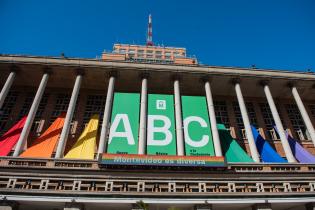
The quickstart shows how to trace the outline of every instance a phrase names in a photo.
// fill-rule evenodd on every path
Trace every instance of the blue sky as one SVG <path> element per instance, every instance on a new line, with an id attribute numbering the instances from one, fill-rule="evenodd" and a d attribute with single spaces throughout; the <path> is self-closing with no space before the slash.
<path id="1" fill-rule="evenodd" d="M 186 47 L 189 55 L 195 55 L 202 64 L 227 66 L 250 67 L 253 63 L 259 68 L 281 69 L 306 71 L 308 69 L 315 71 L 315 0 L 192 0 L 117 0 L 113 1 L 101 0 L 88 0 L 84 1 L 76 0 L 0 0 L 0 54 L 18 54 L 48 56 L 59 56 L 61 52 L 70 57 L 96 58 L 104 49 L 111 50 L 114 42 L 144 44 L 145 40 L 148 14 L 151 13 L 153 18 L 153 40 L 155 44 L 163 44 L 167 46 Z"/>

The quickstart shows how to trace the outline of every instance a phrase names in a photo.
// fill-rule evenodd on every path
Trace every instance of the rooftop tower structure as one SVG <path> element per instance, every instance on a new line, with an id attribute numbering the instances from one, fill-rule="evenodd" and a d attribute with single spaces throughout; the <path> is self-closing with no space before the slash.
<path id="1" fill-rule="evenodd" d="M 148 26 L 147 37 L 147 41 L 146 45 L 149 46 L 153 46 L 152 33 L 152 18 L 150 13 L 149 18 Z"/>
<path id="2" fill-rule="evenodd" d="M 191 57 L 187 57 L 186 48 L 172 47 L 158 46 L 160 45 L 154 46 L 152 39 L 152 18 L 150 13 L 148 24 L 146 45 L 135 45 L 115 43 L 113 47 L 113 51 L 110 52 L 104 51 L 102 55 L 102 59 L 106 61 L 125 61 L 132 62 L 153 63 L 176 64 L 181 65 L 194 65 L 198 64 L 197 59 Z"/>

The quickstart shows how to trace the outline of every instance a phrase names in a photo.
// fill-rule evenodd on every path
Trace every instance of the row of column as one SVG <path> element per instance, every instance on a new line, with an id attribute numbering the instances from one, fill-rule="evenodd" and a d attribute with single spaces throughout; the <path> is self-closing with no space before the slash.
<path id="1" fill-rule="evenodd" d="M 46 87 L 50 74 L 52 73 L 50 69 L 45 69 L 39 86 L 27 117 L 26 122 L 16 146 L 13 156 L 18 156 L 25 144 L 35 117 L 38 107 Z M 62 158 L 69 132 L 72 119 L 82 80 L 84 73 L 83 69 L 78 69 L 73 89 L 64 124 L 58 144 L 55 158 Z M 255 162 L 260 162 L 260 158 L 257 149 L 253 135 L 244 99 L 242 93 L 239 79 L 232 80 L 235 90 L 242 117 L 251 155 Z M 107 140 L 109 129 L 109 125 L 115 84 L 115 80 L 117 76 L 116 72 L 111 72 L 109 80 L 103 120 L 99 145 L 98 150 L 98 155 L 106 151 Z M 265 81 L 261 83 L 274 119 L 287 160 L 291 163 L 296 161 L 289 144 L 287 138 L 268 84 L 269 83 Z M 184 143 L 181 106 L 180 80 L 177 76 L 173 78 L 174 86 L 175 110 L 176 127 L 177 155 L 184 156 Z M 145 154 L 146 136 L 147 107 L 148 81 L 148 74 L 142 74 L 141 96 L 140 117 L 139 144 L 139 154 Z M 203 79 L 207 102 L 213 140 L 216 156 L 222 156 L 222 150 L 220 142 L 218 130 L 216 126 L 216 119 L 211 88 L 209 79 Z M 290 84 L 291 91 L 299 109 L 305 124 L 311 136 L 312 140 L 315 146 L 315 130 L 307 113 L 302 101 L 294 84 Z M 17 72 L 13 70 L 9 75 L 0 93 L 0 110 L 4 101 L 12 85 Z"/>

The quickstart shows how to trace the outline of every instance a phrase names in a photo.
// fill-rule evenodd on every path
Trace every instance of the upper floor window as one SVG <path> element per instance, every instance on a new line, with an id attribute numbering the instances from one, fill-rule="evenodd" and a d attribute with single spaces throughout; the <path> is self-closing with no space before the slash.
<path id="1" fill-rule="evenodd" d="M 120 48 L 119 51 L 119 53 L 124 53 L 122 54 L 126 53 L 126 49 L 124 48 Z"/>
<path id="2" fill-rule="evenodd" d="M 286 104 L 285 106 L 290 120 L 294 130 L 301 141 L 302 140 L 306 140 L 311 139 L 310 136 L 309 132 L 307 130 L 301 115 L 298 108 L 296 104 Z"/>
<path id="3" fill-rule="evenodd" d="M 62 112 L 66 112 L 70 101 L 70 94 L 58 94 L 56 99 L 54 108 L 51 114 L 50 121 L 50 123 L 54 123 L 53 122 Z"/>
<path id="4" fill-rule="evenodd" d="M 181 55 L 179 52 L 175 51 L 174 53 L 174 57 L 180 57 Z"/>
<path id="5" fill-rule="evenodd" d="M 251 125 L 255 126 L 256 127 L 258 126 L 257 121 L 256 115 L 254 107 L 254 104 L 251 102 L 246 102 L 246 108 L 249 118 Z M 238 126 L 240 129 L 245 127 L 244 126 L 243 121 L 240 108 L 238 102 L 233 102 L 233 107 L 234 111 L 237 121 Z"/>
<path id="6" fill-rule="evenodd" d="M 135 50 L 133 49 L 129 49 L 128 53 L 131 54 L 135 54 Z"/>
<path id="7" fill-rule="evenodd" d="M 29 111 L 32 104 L 32 102 L 34 98 L 35 93 L 34 92 L 31 92 L 27 93 L 27 94 L 22 107 L 19 113 L 19 114 L 18 118 L 21 119 L 22 117 L 27 115 Z"/>
<path id="8" fill-rule="evenodd" d="M 240 135 L 240 136 L 244 136 L 242 131 L 244 128 L 244 124 L 243 119 L 242 117 L 240 108 L 238 102 L 234 101 L 236 102 L 233 102 L 233 108 L 236 120 L 238 131 Z M 246 109 L 248 113 L 249 118 L 251 125 L 257 127 L 257 121 L 256 114 L 254 108 L 254 106 L 252 102 L 246 102 Z"/>
<path id="9" fill-rule="evenodd" d="M 99 114 L 99 126 L 103 125 L 102 124 L 104 109 L 105 105 L 106 97 L 105 95 L 88 95 L 86 103 L 85 110 L 83 118 L 82 129 L 83 129 L 85 125 L 89 122 L 90 119 L 93 114 Z"/>
<path id="10" fill-rule="evenodd" d="M 279 137 L 276 133 L 274 129 L 275 123 L 273 116 L 268 103 L 259 103 L 259 104 L 261 111 L 265 124 L 265 125 L 267 129 L 267 134 L 269 139 L 279 139 Z M 284 128 L 286 128 L 286 124 L 285 124 L 281 114 L 279 111 L 279 107 L 277 108 L 279 115 L 279 116 Z"/>
<path id="11" fill-rule="evenodd" d="M 315 104 L 310 104 L 309 107 L 312 117 L 315 118 Z"/>
<path id="12" fill-rule="evenodd" d="M 19 93 L 15 91 L 9 91 L 9 92 L 0 111 L 0 134 L 3 134 L 5 131 L 6 124 L 10 121 L 10 116 L 13 109 L 16 103 Z"/>
<path id="13" fill-rule="evenodd" d="M 171 56 L 171 52 L 169 51 L 165 51 L 165 56 Z"/>
<path id="14" fill-rule="evenodd" d="M 224 124 L 227 129 L 231 128 L 230 127 L 229 119 L 227 110 L 227 106 L 225 101 L 214 101 L 214 105 L 216 117 L 217 122 L 220 123 Z"/>

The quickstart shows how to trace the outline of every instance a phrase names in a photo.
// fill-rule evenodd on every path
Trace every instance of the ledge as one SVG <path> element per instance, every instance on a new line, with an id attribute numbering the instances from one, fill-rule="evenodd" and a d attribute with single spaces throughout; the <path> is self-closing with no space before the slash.
<path id="1" fill-rule="evenodd" d="M 250 77 L 273 78 L 299 79 L 306 80 L 315 80 L 315 75 L 312 73 L 305 72 L 277 70 L 259 69 L 242 68 L 230 67 L 210 66 L 196 65 L 178 65 L 142 63 L 129 62 L 113 61 L 106 61 L 95 59 L 64 58 L 54 57 L 43 57 L 29 56 L 7 55 L 0 55 L 0 63 L 21 64 L 35 64 L 49 66 L 55 65 L 58 66 L 62 66 L 83 67 L 87 68 L 91 67 L 106 68 L 112 69 L 115 68 L 128 69 L 132 68 L 136 70 L 143 71 L 165 71 L 187 73 L 200 73 L 212 75 L 226 75 L 237 76 Z"/>
<path id="2" fill-rule="evenodd" d="M 11 157 L 0 157 L 0 168 L 33 168 L 42 169 L 55 169 L 74 170 L 72 169 L 81 170 L 94 170 L 101 171 L 112 170 L 116 169 L 108 169 L 99 167 L 99 164 L 97 160 L 57 159 L 43 159 Z M 227 172 L 248 173 L 289 173 L 315 173 L 315 164 L 304 164 L 298 163 L 294 164 L 286 163 L 279 164 L 261 163 L 227 163 Z M 192 168 L 188 169 L 184 170 L 189 172 L 197 171 Z M 124 167 L 120 167 L 124 170 L 129 170 Z M 172 171 L 172 168 L 168 168 L 168 170 Z M 218 171 L 222 171 L 221 167 Z M 119 168 L 116 168 L 118 172 Z M 161 170 L 162 172 L 167 170 Z"/>

